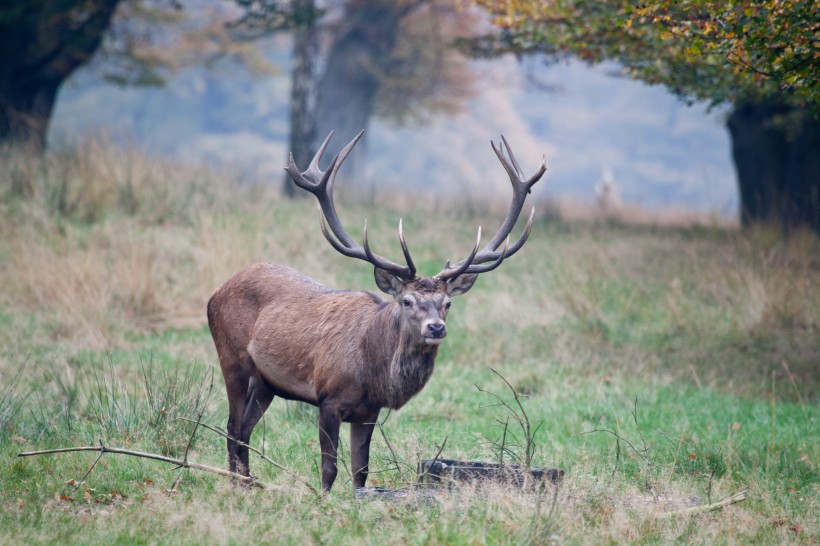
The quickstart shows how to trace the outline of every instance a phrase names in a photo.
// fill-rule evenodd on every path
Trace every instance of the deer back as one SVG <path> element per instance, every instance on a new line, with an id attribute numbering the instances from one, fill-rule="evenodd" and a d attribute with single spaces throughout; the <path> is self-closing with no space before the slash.
<path id="1" fill-rule="evenodd" d="M 209 304 L 209 320 L 219 352 L 232 354 L 235 362 L 244 361 L 251 356 L 246 365 L 284 396 L 314 403 L 330 393 L 337 397 L 345 391 L 355 391 L 342 398 L 362 396 L 381 398 L 378 392 L 366 393 L 362 389 L 378 390 L 382 385 L 383 368 L 388 366 L 399 338 L 398 323 L 393 316 L 396 306 L 384 301 L 373 293 L 330 289 L 285 266 L 269 264 L 256 264 L 245 269 L 230 279 L 213 295 Z"/>

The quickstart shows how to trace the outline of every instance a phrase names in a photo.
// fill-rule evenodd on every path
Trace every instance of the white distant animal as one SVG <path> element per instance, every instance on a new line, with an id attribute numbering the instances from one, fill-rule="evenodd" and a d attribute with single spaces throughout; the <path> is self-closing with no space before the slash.
<path id="1" fill-rule="evenodd" d="M 618 212 L 622 204 L 619 194 L 615 185 L 613 174 L 611 168 L 605 167 L 602 172 L 602 178 L 600 183 L 595 187 L 596 201 L 597 207 L 605 216 L 609 216 Z"/>

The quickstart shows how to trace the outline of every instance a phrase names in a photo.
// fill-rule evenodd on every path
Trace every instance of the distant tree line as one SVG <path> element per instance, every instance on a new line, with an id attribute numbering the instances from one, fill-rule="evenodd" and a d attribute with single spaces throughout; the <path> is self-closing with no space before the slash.
<path id="1" fill-rule="evenodd" d="M 183 0 L 32 0 L 0 6 L 0 142 L 23 143 L 35 149 L 44 149 L 49 122 L 60 85 L 79 67 L 87 63 L 107 40 L 127 62 L 115 63 L 120 71 L 110 77 L 122 83 L 157 84 L 157 67 L 178 62 L 176 57 L 197 56 L 208 42 L 249 56 L 242 44 L 272 32 L 289 31 L 293 36 L 290 147 L 298 165 L 305 165 L 330 129 L 337 131 L 331 155 L 379 114 L 401 120 L 452 110 L 473 90 L 468 66 L 455 49 L 477 56 L 541 54 L 550 58 L 575 57 L 591 63 L 614 60 L 632 77 L 664 86 L 686 100 L 702 99 L 733 105 L 727 122 L 738 179 L 743 225 L 770 220 L 789 228 L 807 226 L 820 231 L 820 65 L 816 58 L 820 45 L 820 9 L 818 3 L 794 0 L 668 1 L 639 4 L 610 0 L 473 0 L 492 17 L 496 30 L 479 34 L 475 11 L 454 0 L 233 0 L 243 14 L 236 20 L 214 20 L 198 38 L 191 38 L 174 53 L 144 46 L 132 30 L 139 19 L 170 18 L 184 6 Z M 361 153 L 347 165 L 355 175 L 361 171 Z M 150 35 L 152 24 L 141 31 Z"/>
<path id="2" fill-rule="evenodd" d="M 371 118 L 376 115 L 402 121 L 456 108 L 472 90 L 472 77 L 462 54 L 451 46 L 457 36 L 467 36 L 472 29 L 474 16 L 469 10 L 460 9 L 457 0 L 349 0 L 319 5 L 313 0 L 236 0 L 247 11 L 239 24 L 245 28 L 262 32 L 290 29 L 293 33 L 291 93 L 290 149 L 298 166 L 306 166 L 328 133 L 335 132 L 325 157 L 331 157 L 360 131 L 369 126 Z M 366 134 L 356 153 L 345 161 L 347 176 L 360 176 L 363 171 L 367 138 Z M 285 187 L 287 195 L 300 195 L 290 180 L 286 178 Z"/>
<path id="3" fill-rule="evenodd" d="M 205 25 L 189 25 L 179 14 L 185 10 L 184 0 L 35 0 L 0 9 L 0 142 L 24 143 L 34 149 L 43 149 L 58 88 L 77 69 L 98 53 L 106 55 L 104 74 L 107 80 L 123 85 L 157 85 L 163 83 L 163 73 L 229 52 L 245 64 L 259 64 L 260 59 L 244 46 L 255 39 L 279 32 L 290 32 L 293 40 L 290 105 L 290 147 L 297 165 L 306 165 L 325 136 L 332 130 L 336 133 L 327 154 L 331 156 L 378 115 L 402 121 L 456 108 L 471 91 L 472 78 L 464 55 L 450 46 L 454 37 L 469 32 L 474 18 L 469 10 L 460 9 L 458 0 L 342 0 L 322 2 L 311 0 L 238 0 L 209 3 L 213 6 L 239 6 L 241 15 L 232 19 L 217 10 L 208 13 L 212 20 Z M 359 152 L 345 163 L 348 176 L 361 175 L 367 142 L 359 143 Z M 292 181 L 286 179 L 286 194 L 294 195 Z M 203 9 L 202 2 L 190 10 Z M 164 35 L 176 33 L 175 40 Z"/>
<path id="4" fill-rule="evenodd" d="M 56 97 L 61 85 L 75 70 L 89 61 L 101 44 L 104 35 L 110 25 L 119 0 L 33 0 L 26 2 L 5 2 L 0 9 L 0 142 L 23 142 L 37 149 L 43 148 Z"/>
<path id="5" fill-rule="evenodd" d="M 727 121 L 738 180 L 742 223 L 775 222 L 787 228 L 808 226 L 820 232 L 820 10 L 819 2 L 796 0 L 742 0 L 731 2 L 716 0 L 666 0 L 651 2 L 624 2 L 620 0 L 477 0 L 492 16 L 498 30 L 467 42 L 474 54 L 493 55 L 510 52 L 518 54 L 544 54 L 552 58 L 572 56 L 593 64 L 611 59 L 622 65 L 627 75 L 651 84 L 659 84 L 686 100 L 697 99 L 732 105 Z"/>

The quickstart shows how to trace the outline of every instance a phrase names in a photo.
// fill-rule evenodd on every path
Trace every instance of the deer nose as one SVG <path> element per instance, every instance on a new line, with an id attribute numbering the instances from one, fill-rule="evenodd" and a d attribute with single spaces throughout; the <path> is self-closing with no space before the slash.
<path id="1" fill-rule="evenodd" d="M 428 325 L 428 329 L 433 337 L 444 337 L 445 333 L 445 324 L 442 322 L 438 323 L 432 323 Z"/>

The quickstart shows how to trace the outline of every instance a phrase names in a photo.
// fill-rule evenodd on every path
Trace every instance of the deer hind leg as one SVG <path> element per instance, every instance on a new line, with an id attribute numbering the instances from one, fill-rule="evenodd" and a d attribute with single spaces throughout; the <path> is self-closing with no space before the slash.
<path id="1" fill-rule="evenodd" d="M 350 428 L 350 439 L 351 465 L 353 473 L 353 483 L 355 488 L 363 488 L 367 479 L 368 473 L 370 443 L 378 415 L 378 412 L 373 418 L 364 423 L 351 423 Z"/>
<path id="2" fill-rule="evenodd" d="M 247 396 L 249 377 L 238 365 L 233 367 L 231 373 L 223 373 L 225 381 L 228 400 L 228 404 L 229 414 L 227 424 L 227 443 L 228 461 L 229 471 L 237 473 L 238 455 L 238 446 L 237 442 L 241 437 L 241 428 L 246 396 Z M 223 366 L 223 370 L 230 369 Z"/>
<path id="3" fill-rule="evenodd" d="M 244 445 L 237 445 L 237 455 L 239 464 L 243 475 L 250 476 L 249 465 L 249 451 L 247 446 L 254 428 L 262 416 L 269 406 L 274 397 L 274 393 L 266 383 L 258 376 L 250 377 L 241 423 L 240 433 L 238 437 L 239 441 Z"/>

